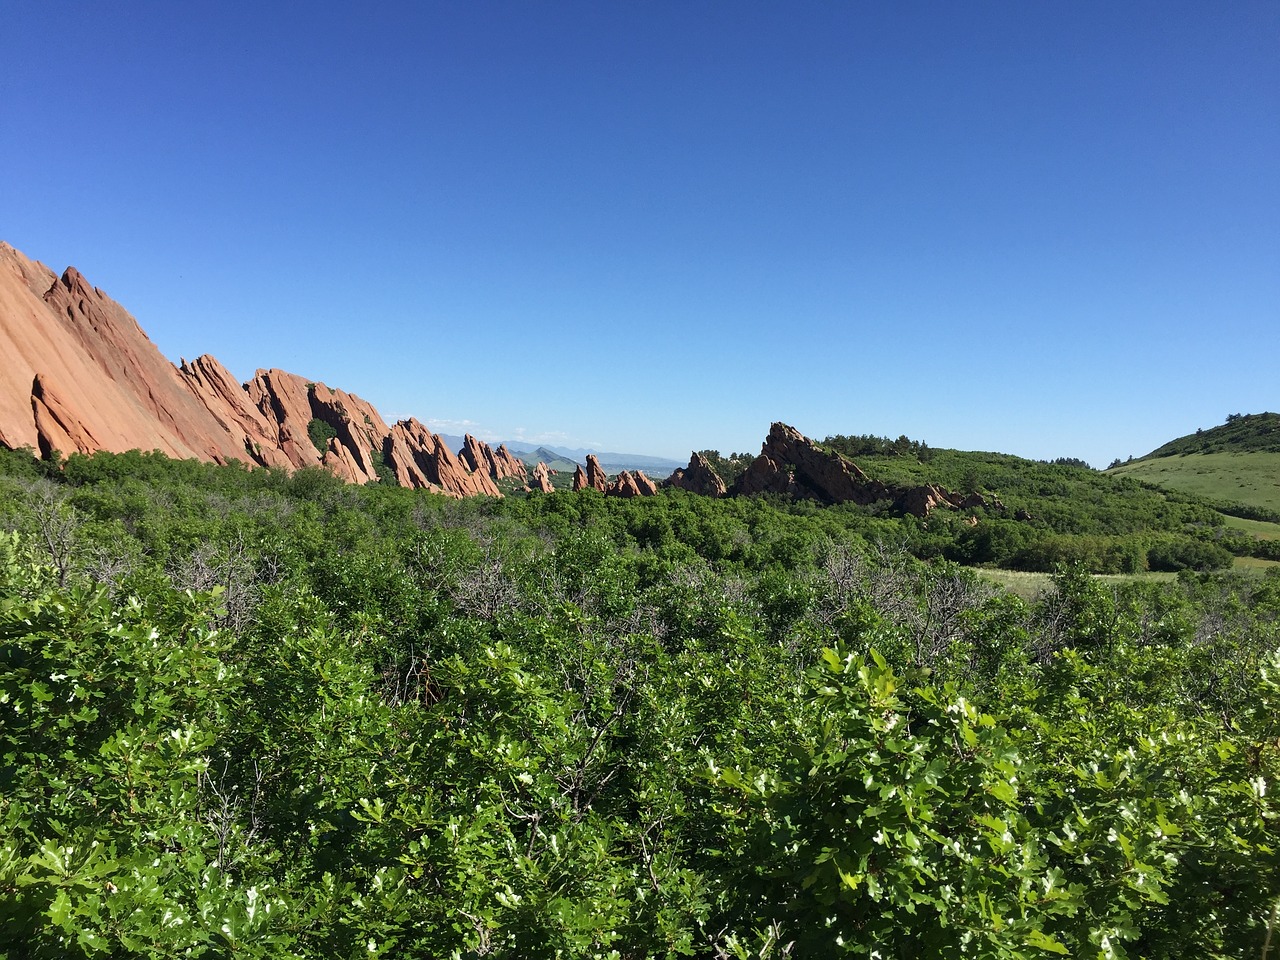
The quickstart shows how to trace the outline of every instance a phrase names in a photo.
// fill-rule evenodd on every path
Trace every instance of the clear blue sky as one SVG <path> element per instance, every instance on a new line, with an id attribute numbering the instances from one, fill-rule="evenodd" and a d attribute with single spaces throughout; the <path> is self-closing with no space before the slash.
<path id="1" fill-rule="evenodd" d="M 1083 458 L 1099 466 L 1239 413 L 1280 410 L 1280 2 L 694 2 L 76 3 L 12 0 L 0 29 L 0 237 L 58 271 L 70 263 L 130 309 L 170 359 L 211 352 L 244 380 L 258 367 L 277 366 L 367 397 L 390 418 L 415 415 L 438 430 L 682 457 L 695 448 L 756 451 L 773 419 L 818 438 L 833 433 L 905 434 L 937 446 Z"/>

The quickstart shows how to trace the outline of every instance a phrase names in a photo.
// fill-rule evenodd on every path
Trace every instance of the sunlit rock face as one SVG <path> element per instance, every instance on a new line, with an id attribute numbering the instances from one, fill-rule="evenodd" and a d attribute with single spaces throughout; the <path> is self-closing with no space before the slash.
<path id="1" fill-rule="evenodd" d="M 495 480 L 510 476 L 524 478 L 524 465 L 502 447 L 497 453 L 475 440 L 473 467 L 451 452 L 443 440 L 412 419 L 389 427 L 371 404 L 357 396 L 279 369 L 258 370 L 248 384 L 241 384 L 211 355 L 172 365 L 124 308 L 70 267 L 60 276 L 0 241 L 0 443 L 11 448 L 27 447 L 44 455 L 154 449 L 172 457 L 286 468 L 324 467 L 348 482 L 365 483 L 391 476 L 402 485 L 436 490 L 451 496 L 500 495 Z"/>

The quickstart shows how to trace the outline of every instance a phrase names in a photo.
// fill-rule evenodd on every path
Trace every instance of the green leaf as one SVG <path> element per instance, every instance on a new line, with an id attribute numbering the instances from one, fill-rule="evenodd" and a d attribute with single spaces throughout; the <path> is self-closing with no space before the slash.
<path id="1" fill-rule="evenodd" d="M 1065 955 L 1069 953 L 1067 947 L 1054 937 L 1039 930 L 1032 930 L 1027 936 L 1025 942 L 1030 946 L 1052 953 Z"/>

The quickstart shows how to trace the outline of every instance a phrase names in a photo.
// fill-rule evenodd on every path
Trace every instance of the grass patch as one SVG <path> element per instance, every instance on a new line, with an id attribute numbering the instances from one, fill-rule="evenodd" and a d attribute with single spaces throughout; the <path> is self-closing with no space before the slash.
<path id="1" fill-rule="evenodd" d="M 1270 452 L 1195 454 L 1166 457 L 1123 464 L 1108 471 L 1110 475 L 1130 477 L 1171 489 L 1227 503 L 1239 503 L 1280 511 L 1280 453 Z"/>
<path id="2" fill-rule="evenodd" d="M 1280 524 L 1272 523 L 1229 516 L 1224 516 L 1224 523 L 1227 528 L 1240 531 L 1251 535 L 1260 540 L 1280 540 Z"/>
<path id="3" fill-rule="evenodd" d="M 1033 600 L 1053 587 L 1053 574 L 1042 572 L 1028 572 L 989 568 L 982 568 L 974 571 L 981 577 L 1026 600 Z M 1175 580 L 1178 574 L 1167 572 L 1145 572 L 1138 574 L 1100 574 L 1094 575 L 1096 579 L 1110 583 L 1130 582 L 1140 580 Z M 1256 563 L 1267 563 L 1270 561 L 1252 561 Z"/>
<path id="4" fill-rule="evenodd" d="M 1276 561 L 1252 557 L 1236 557 L 1232 568 L 1233 572 L 1255 575 L 1263 575 L 1272 570 L 1280 569 L 1280 561 Z"/>

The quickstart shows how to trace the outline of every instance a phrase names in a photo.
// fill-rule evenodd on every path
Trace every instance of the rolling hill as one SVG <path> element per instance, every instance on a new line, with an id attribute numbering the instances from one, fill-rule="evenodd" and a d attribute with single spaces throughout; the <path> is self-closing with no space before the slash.
<path id="1" fill-rule="evenodd" d="M 1111 467 L 1106 473 L 1120 477 L 1128 477 L 1169 489 L 1200 496 L 1224 505 L 1225 512 L 1255 520 L 1280 520 L 1280 414 L 1265 412 L 1251 415 L 1232 415 L 1224 424 L 1172 440 L 1143 457 Z"/>

